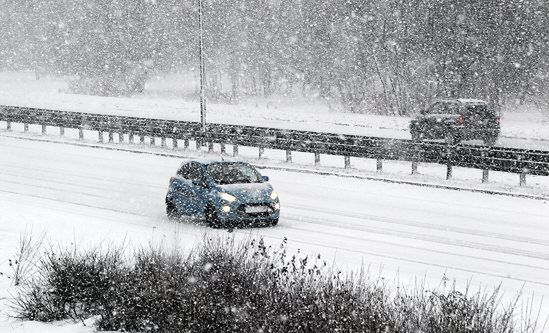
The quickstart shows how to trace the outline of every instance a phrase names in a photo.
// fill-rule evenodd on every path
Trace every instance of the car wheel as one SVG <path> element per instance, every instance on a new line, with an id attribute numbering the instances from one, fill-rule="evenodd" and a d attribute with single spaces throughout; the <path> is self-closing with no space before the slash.
<path id="1" fill-rule="evenodd" d="M 270 225 L 274 227 L 275 226 L 278 224 L 279 220 L 278 218 L 273 220 L 270 222 Z"/>
<path id="2" fill-rule="evenodd" d="M 215 228 L 219 228 L 221 225 L 220 226 L 220 221 L 214 207 L 212 205 L 208 205 L 205 210 L 205 216 L 207 224 L 211 227 Z"/>
<path id="3" fill-rule="evenodd" d="M 175 204 L 168 199 L 166 197 L 166 214 L 168 218 L 173 219 L 179 217 L 179 215 L 176 207 Z"/>

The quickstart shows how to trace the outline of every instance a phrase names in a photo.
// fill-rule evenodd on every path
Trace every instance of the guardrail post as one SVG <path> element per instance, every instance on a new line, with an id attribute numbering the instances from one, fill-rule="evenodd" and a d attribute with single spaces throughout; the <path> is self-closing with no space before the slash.
<path id="1" fill-rule="evenodd" d="M 376 161 L 376 171 L 378 172 L 382 172 L 383 170 L 383 160 L 379 158 L 377 158 Z"/>
<path id="2" fill-rule="evenodd" d="M 104 139 L 103 141 L 103 133 L 102 131 L 98 131 L 98 141 L 99 143 L 103 143 Z"/>
<path id="3" fill-rule="evenodd" d="M 350 156 L 344 156 L 344 168 L 347 169 L 351 167 L 351 163 Z"/>
<path id="4" fill-rule="evenodd" d="M 489 178 L 489 170 L 485 169 L 483 170 L 482 171 L 482 183 L 484 183 L 488 182 Z"/>
<path id="5" fill-rule="evenodd" d="M 59 129 L 60 136 L 64 136 L 65 131 L 64 127 L 60 126 Z"/>
<path id="6" fill-rule="evenodd" d="M 234 144 L 236 145 L 233 145 L 233 157 L 237 157 L 239 153 L 238 149 L 238 145 Z"/>
<path id="7" fill-rule="evenodd" d="M 47 131 L 47 129 L 46 125 L 42 124 L 44 125 L 41 125 L 42 130 L 40 131 L 42 131 L 42 135 L 46 135 Z"/>
<path id="8" fill-rule="evenodd" d="M 151 146 L 155 146 L 156 144 L 156 139 L 154 135 L 150 137 L 150 144 Z"/>
<path id="9" fill-rule="evenodd" d="M 208 142 L 208 152 L 210 152 L 210 153 L 214 151 L 214 143 L 212 142 Z"/>
<path id="10" fill-rule="evenodd" d="M 526 184 L 526 173 L 522 172 L 521 171 L 519 178 L 519 186 L 525 186 Z"/>
<path id="11" fill-rule="evenodd" d="M 124 143 L 124 134 L 125 133 L 121 132 L 119 134 L 118 132 L 119 139 L 119 143 Z"/>
<path id="12" fill-rule="evenodd" d="M 411 174 L 414 175 L 418 173 L 418 162 L 416 161 L 412 161 L 412 170 Z"/>
<path id="13" fill-rule="evenodd" d="M 189 139 L 185 138 L 184 141 L 184 149 L 187 149 L 185 150 L 189 149 L 189 144 L 190 146 L 189 142 Z"/>
<path id="14" fill-rule="evenodd" d="M 290 150 L 286 150 L 286 162 L 288 163 L 292 163 L 292 151 Z"/>
<path id="15" fill-rule="evenodd" d="M 161 137 L 161 147 L 164 148 L 166 147 L 166 139 L 165 137 Z"/>
<path id="16" fill-rule="evenodd" d="M 145 137 L 142 133 L 139 137 L 139 140 L 140 144 L 145 144 Z"/>
<path id="17" fill-rule="evenodd" d="M 447 170 L 446 175 L 446 180 L 451 180 L 453 175 L 452 158 L 452 152 L 453 154 L 452 148 L 449 147 L 451 146 L 448 146 L 446 152 L 446 166 Z"/>
<path id="18" fill-rule="evenodd" d="M 220 143 L 220 148 L 221 154 L 226 154 L 226 147 L 225 143 Z"/>
<path id="19" fill-rule="evenodd" d="M 258 159 L 261 159 L 264 154 L 264 147 L 259 147 Z"/>
<path id="20" fill-rule="evenodd" d="M 316 152 L 314 154 L 314 160 L 315 166 L 318 166 L 320 163 L 320 153 Z"/>
<path id="21" fill-rule="evenodd" d="M 447 168 L 446 176 L 446 180 L 451 180 L 452 178 L 452 170 L 453 172 L 452 164 L 448 162 L 446 166 Z"/>
<path id="22" fill-rule="evenodd" d="M 134 134 L 133 132 L 129 132 L 128 135 L 128 142 L 129 144 L 133 144 L 134 142 Z"/>
<path id="23" fill-rule="evenodd" d="M 84 131 L 82 127 L 80 127 L 79 130 L 79 140 L 84 140 Z"/>
<path id="24" fill-rule="evenodd" d="M 113 143 L 114 141 L 114 133 L 111 131 L 109 131 L 108 134 L 108 141 L 109 143 Z"/>
<path id="25" fill-rule="evenodd" d="M 28 123 L 24 123 L 24 127 L 23 125 L 24 129 L 24 132 L 28 132 L 29 130 L 29 124 Z"/>
<path id="26" fill-rule="evenodd" d="M 6 128 L 9 132 L 11 129 L 11 121 L 8 120 L 6 123 L 7 123 Z"/>
<path id="27" fill-rule="evenodd" d="M 175 137 L 173 137 L 172 140 L 172 148 L 175 149 L 173 150 L 178 149 L 178 139 Z"/>

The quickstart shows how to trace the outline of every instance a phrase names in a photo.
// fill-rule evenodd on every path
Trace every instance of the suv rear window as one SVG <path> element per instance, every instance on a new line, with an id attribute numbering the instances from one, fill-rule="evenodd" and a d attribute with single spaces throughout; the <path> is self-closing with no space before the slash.
<path id="1" fill-rule="evenodd" d="M 467 115 L 472 117 L 479 118 L 493 118 L 497 116 L 496 112 L 491 108 L 487 107 L 487 105 L 480 104 L 478 105 L 466 105 L 465 110 L 466 108 Z"/>
<path id="2" fill-rule="evenodd" d="M 486 105 L 467 105 L 466 108 L 467 112 L 471 114 L 483 114 L 487 113 L 487 110 Z"/>
<path id="3" fill-rule="evenodd" d="M 428 113 L 433 114 L 459 114 L 460 109 L 458 104 L 457 103 L 445 102 L 436 102 L 435 104 L 431 105 L 431 106 L 428 111 Z"/>

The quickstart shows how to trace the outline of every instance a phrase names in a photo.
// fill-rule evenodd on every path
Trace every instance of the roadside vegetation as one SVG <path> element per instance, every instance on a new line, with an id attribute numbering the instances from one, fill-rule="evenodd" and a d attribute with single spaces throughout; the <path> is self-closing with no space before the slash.
<path id="1" fill-rule="evenodd" d="M 13 306 L 20 319 L 50 322 L 69 318 L 81 321 L 95 317 L 97 329 L 139 332 L 491 332 L 532 332 L 539 330 L 534 320 L 514 315 L 515 303 L 503 308 L 497 292 L 462 292 L 447 286 L 438 290 L 426 290 L 421 284 L 407 290 L 400 288 L 393 290 L 380 278 L 374 278 L 364 271 L 354 275 L 336 271 L 319 257 L 288 255 L 285 240 L 279 248 L 267 247 L 262 240 L 251 240 L 237 244 L 231 239 L 207 239 L 188 253 L 152 247 L 142 248 L 129 255 L 122 248 L 75 250 L 47 250 L 44 254 L 33 277 L 20 287 L 20 293 L 15 297 Z"/>

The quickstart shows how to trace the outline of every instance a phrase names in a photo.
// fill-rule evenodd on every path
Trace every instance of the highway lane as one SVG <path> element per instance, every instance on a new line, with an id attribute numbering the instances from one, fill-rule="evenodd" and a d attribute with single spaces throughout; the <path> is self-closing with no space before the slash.
<path id="1" fill-rule="evenodd" d="M 279 227 L 236 230 L 233 234 L 239 239 L 263 236 L 273 247 L 286 237 L 291 250 L 310 254 L 321 253 L 323 258 L 342 269 L 357 269 L 363 265 L 389 279 L 397 277 L 402 281 L 425 278 L 430 285 L 435 285 L 444 277 L 457 280 L 458 286 L 470 283 L 491 286 L 501 283 L 510 296 L 519 290 L 549 297 L 549 202 L 361 180 L 272 170 L 261 171 L 269 175 L 282 200 L 282 215 Z M 207 235 L 227 235 L 226 231 L 216 230 L 186 222 L 176 223 L 165 218 L 163 202 L 168 180 L 180 163 L 179 159 L 30 141 L 0 137 L 0 230 L 14 239 L 23 228 L 44 229 L 55 242 L 100 241 L 142 243 L 160 239 L 188 248 Z"/>

